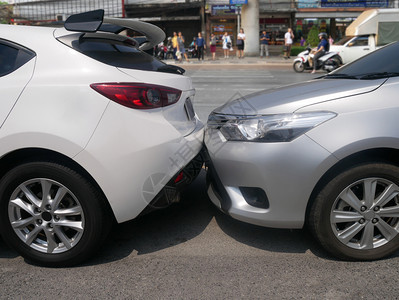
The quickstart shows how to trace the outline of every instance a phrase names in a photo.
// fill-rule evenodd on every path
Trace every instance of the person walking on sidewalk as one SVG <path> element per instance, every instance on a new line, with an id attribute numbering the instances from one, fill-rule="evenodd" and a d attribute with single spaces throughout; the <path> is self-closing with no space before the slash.
<path id="1" fill-rule="evenodd" d="M 224 53 L 224 59 L 229 58 L 229 51 L 232 46 L 231 39 L 227 32 L 226 31 L 222 38 L 223 44 L 222 49 L 223 47 Z"/>
<path id="2" fill-rule="evenodd" d="M 200 61 L 202 57 L 202 60 L 204 60 L 204 49 L 206 49 L 206 46 L 204 38 L 203 39 L 202 34 L 201 32 L 198 33 L 198 37 L 196 41 L 196 48 L 198 56 L 198 60 Z"/>
<path id="3" fill-rule="evenodd" d="M 264 54 L 267 58 L 269 55 L 268 45 L 270 38 L 266 31 L 264 30 L 261 35 L 260 40 L 260 57 L 262 58 Z"/>
<path id="4" fill-rule="evenodd" d="M 176 51 L 177 53 L 178 43 L 177 38 L 177 33 L 175 32 L 173 32 L 173 36 L 171 40 L 172 44 L 173 52 L 173 57 L 176 61 L 177 60 Z"/>
<path id="5" fill-rule="evenodd" d="M 244 58 L 244 54 L 245 40 L 246 37 L 243 28 L 241 28 L 239 33 L 237 37 L 237 57 L 240 58 Z"/>
<path id="6" fill-rule="evenodd" d="M 210 40 L 210 50 L 212 54 L 212 60 L 215 60 L 216 56 L 216 45 L 217 39 L 216 41 L 216 37 L 212 32 Z"/>
<path id="7" fill-rule="evenodd" d="M 293 43 L 294 35 L 291 28 L 288 28 L 288 31 L 286 32 L 284 37 L 285 41 L 285 55 L 284 57 L 285 59 L 290 58 L 290 54 L 292 45 Z"/>
<path id="8" fill-rule="evenodd" d="M 177 50 L 180 52 L 180 57 L 179 61 L 181 62 L 183 58 L 183 54 L 187 62 L 189 62 L 186 51 L 185 52 L 185 47 L 184 45 L 185 41 L 184 37 L 180 31 L 177 38 L 178 44 Z"/>

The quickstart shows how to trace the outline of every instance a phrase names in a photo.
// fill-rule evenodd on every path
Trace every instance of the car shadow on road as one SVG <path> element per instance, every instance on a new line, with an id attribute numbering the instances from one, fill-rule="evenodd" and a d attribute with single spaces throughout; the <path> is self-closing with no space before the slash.
<path id="1" fill-rule="evenodd" d="M 135 220 L 114 226 L 108 239 L 92 258 L 81 266 L 98 265 L 120 260 L 132 255 L 151 254 L 186 242 L 196 238 L 207 228 L 214 217 L 218 227 L 223 231 L 219 234 L 225 234 L 238 242 L 260 250 L 282 253 L 304 253 L 309 251 L 317 257 L 329 260 L 337 260 L 321 248 L 306 229 L 298 229 L 294 230 L 266 228 L 238 221 L 220 212 L 209 200 L 206 192 L 205 171 L 202 171 L 193 184 L 182 195 L 182 202 L 169 208 L 151 213 Z M 11 249 L 0 239 L 0 258 L 11 258 L 19 257 L 17 253 Z M 214 240 L 209 242 L 217 245 L 218 241 Z"/>
<path id="2" fill-rule="evenodd" d="M 291 230 L 266 228 L 249 224 L 235 220 L 219 211 L 209 200 L 206 191 L 206 174 L 204 170 L 187 190 L 182 194 L 182 202 L 165 209 L 157 211 L 125 223 L 115 225 L 105 243 L 89 261 L 85 262 L 83 266 L 97 265 L 117 261 L 132 255 L 138 255 L 149 254 L 181 244 L 197 237 L 205 230 L 214 217 L 218 226 L 224 233 L 238 242 L 265 251 L 291 253 L 304 253 L 309 250 L 317 256 L 322 258 L 333 259 L 326 254 L 306 230 Z M 16 252 L 6 246 L 0 238 L 0 258 L 14 258 L 18 256 Z M 209 241 L 215 243 L 219 241 Z"/>
<path id="3" fill-rule="evenodd" d="M 202 233 L 206 228 L 213 217 L 212 205 L 207 199 L 205 187 L 205 172 L 201 172 L 198 177 L 187 190 L 182 193 L 181 202 L 165 209 L 155 211 L 131 221 L 124 223 L 115 225 L 112 230 L 109 237 L 100 251 L 88 264 L 100 264 L 122 259 L 132 254 L 142 255 L 159 251 L 185 242 L 194 238 Z"/>
<path id="4" fill-rule="evenodd" d="M 304 253 L 308 251 L 319 257 L 333 260 L 314 240 L 307 230 L 272 229 L 249 224 L 235 220 L 219 211 L 209 200 L 206 191 L 206 174 L 204 170 L 188 190 L 182 196 L 183 201 L 175 206 L 149 214 L 138 219 L 122 224 L 116 225 L 112 231 L 109 238 L 103 248 L 88 264 L 100 264 L 122 259 L 133 254 L 141 255 L 152 253 L 175 246 L 188 241 L 200 235 L 214 218 L 223 232 L 237 241 L 255 248 L 267 251 L 289 253 Z M 217 241 L 210 241 L 217 244 Z"/>

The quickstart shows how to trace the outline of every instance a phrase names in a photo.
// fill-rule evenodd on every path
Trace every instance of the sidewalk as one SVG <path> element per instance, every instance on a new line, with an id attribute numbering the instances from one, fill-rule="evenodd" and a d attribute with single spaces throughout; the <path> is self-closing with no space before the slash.
<path id="1" fill-rule="evenodd" d="M 292 65 L 294 60 L 297 57 L 293 57 L 286 59 L 282 56 L 270 56 L 266 58 L 254 57 L 245 57 L 242 59 L 240 59 L 235 56 L 231 56 L 226 59 L 222 57 L 217 57 L 215 61 L 212 60 L 211 57 L 205 57 L 204 60 L 199 61 L 198 58 L 190 58 L 188 63 L 185 61 L 181 62 L 177 62 L 172 59 L 165 60 L 164 62 L 168 64 L 174 64 L 183 66 L 194 65 L 237 65 L 266 65 L 270 64 L 279 65 L 277 64 L 286 65 Z"/>

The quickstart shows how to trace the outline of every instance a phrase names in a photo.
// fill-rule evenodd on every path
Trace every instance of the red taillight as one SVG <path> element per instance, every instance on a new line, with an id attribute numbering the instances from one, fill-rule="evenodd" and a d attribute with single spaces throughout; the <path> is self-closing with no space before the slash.
<path id="1" fill-rule="evenodd" d="M 175 183 L 179 183 L 183 178 L 183 172 L 184 171 L 180 172 L 177 176 L 174 181 Z"/>
<path id="2" fill-rule="evenodd" d="M 124 106 L 137 109 L 149 109 L 163 107 L 170 105 L 177 102 L 181 95 L 181 91 L 176 89 L 157 85 L 137 83 L 98 83 L 89 85 L 91 88 L 108 98 Z"/>

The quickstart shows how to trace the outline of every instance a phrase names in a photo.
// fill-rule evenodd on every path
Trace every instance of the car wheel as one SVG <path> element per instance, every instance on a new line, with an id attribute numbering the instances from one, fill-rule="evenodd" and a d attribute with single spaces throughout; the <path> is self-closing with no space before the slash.
<path id="1" fill-rule="evenodd" d="M 370 260 L 379 259 L 390 255 L 399 249 L 399 167 L 382 163 L 371 163 L 354 167 L 341 173 L 328 183 L 324 187 L 316 197 L 309 214 L 309 221 L 310 229 L 324 248 L 332 254 L 342 259 L 351 260 Z"/>
<path id="2" fill-rule="evenodd" d="M 293 66 L 294 71 L 300 73 L 304 71 L 304 67 L 305 68 L 303 63 L 299 61 L 296 61 Z"/>
<path id="3" fill-rule="evenodd" d="M 104 239 L 110 227 L 110 219 L 107 214 L 104 197 L 93 186 L 89 181 L 73 170 L 65 166 L 49 162 L 30 162 L 17 166 L 6 174 L 2 179 L 0 185 L 0 229 L 4 240 L 24 257 L 28 260 L 41 265 L 54 267 L 59 266 L 71 266 L 81 262 L 90 256 L 98 247 Z"/>

